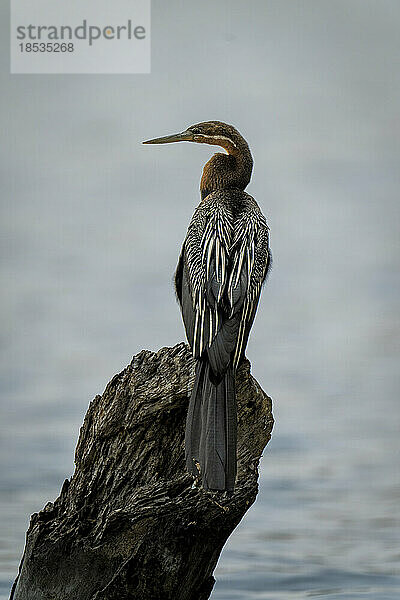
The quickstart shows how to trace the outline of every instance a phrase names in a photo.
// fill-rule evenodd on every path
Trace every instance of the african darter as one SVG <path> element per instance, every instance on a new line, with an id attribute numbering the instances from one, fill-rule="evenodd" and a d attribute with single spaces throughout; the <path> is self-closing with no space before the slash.
<path id="1" fill-rule="evenodd" d="M 251 178 L 253 162 L 248 144 L 233 126 L 217 121 L 209 121 L 193 125 L 181 133 L 146 141 L 145 144 L 160 144 L 185 141 L 221 146 L 227 153 L 215 153 L 204 167 L 200 185 L 201 200 L 190 222 L 175 275 L 175 285 L 188 341 L 196 362 L 196 375 L 187 416 L 185 440 L 186 465 L 189 472 L 196 477 L 200 475 L 204 489 L 233 491 L 236 477 L 236 450 L 237 428 L 235 389 L 235 372 L 243 358 L 249 334 L 256 312 L 262 286 L 270 266 L 269 231 L 265 218 L 255 200 L 244 191 Z"/>

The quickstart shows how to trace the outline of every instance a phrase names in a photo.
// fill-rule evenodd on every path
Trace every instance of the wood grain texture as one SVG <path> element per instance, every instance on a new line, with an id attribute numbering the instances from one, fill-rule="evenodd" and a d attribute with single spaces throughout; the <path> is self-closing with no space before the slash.
<path id="1" fill-rule="evenodd" d="M 40 513 L 32 515 L 18 577 L 11 593 L 11 600 L 206 600 L 211 593 L 214 583 L 212 574 L 225 541 L 256 498 L 259 457 L 270 438 L 273 422 L 270 399 L 250 374 L 250 365 L 246 359 L 239 369 L 236 376 L 238 416 L 238 476 L 235 492 L 231 495 L 207 492 L 193 484 L 193 478 L 184 471 L 184 427 L 189 397 L 194 377 L 194 362 L 187 346 L 182 343 L 172 348 L 164 348 L 156 353 L 143 351 L 134 357 L 130 365 L 110 381 L 102 396 L 96 396 L 89 406 L 80 434 L 75 456 L 76 470 L 70 481 L 66 480 L 55 503 L 48 503 Z"/>

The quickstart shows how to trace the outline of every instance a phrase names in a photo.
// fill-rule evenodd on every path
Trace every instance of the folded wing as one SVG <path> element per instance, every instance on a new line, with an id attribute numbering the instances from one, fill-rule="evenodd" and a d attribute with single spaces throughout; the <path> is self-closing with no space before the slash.
<path id="1" fill-rule="evenodd" d="M 225 197 L 226 191 L 223 197 L 213 193 L 201 203 L 194 213 L 182 250 L 176 275 L 176 288 L 181 307 L 188 340 L 195 358 L 200 358 L 206 350 L 213 374 L 217 378 L 225 372 L 230 363 L 235 369 L 243 356 L 251 326 L 255 315 L 263 281 L 266 276 L 270 260 L 268 244 L 268 229 L 265 219 L 255 201 L 248 195 L 244 193 L 240 212 L 235 217 Z"/>

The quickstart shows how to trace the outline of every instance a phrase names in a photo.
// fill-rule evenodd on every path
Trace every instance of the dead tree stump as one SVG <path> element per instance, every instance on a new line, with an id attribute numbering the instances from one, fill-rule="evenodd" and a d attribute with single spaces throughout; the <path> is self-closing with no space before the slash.
<path id="1" fill-rule="evenodd" d="M 194 363 L 187 346 L 181 343 L 172 348 L 164 348 L 156 353 L 143 351 L 134 357 L 130 365 L 112 379 L 101 396 L 96 396 L 89 406 L 80 434 L 75 457 L 76 468 L 72 479 L 65 481 L 59 497 L 37 514 L 32 515 L 19 572 L 11 594 L 11 600 L 203 600 L 210 596 L 214 583 L 212 574 L 224 543 L 256 498 L 259 459 L 270 437 L 273 424 L 271 401 L 251 375 L 249 362 L 245 361 L 237 372 L 238 434 L 238 478 L 234 495 L 211 493 L 193 485 L 193 480 L 184 470 L 184 429 L 188 401 L 194 377 Z"/>

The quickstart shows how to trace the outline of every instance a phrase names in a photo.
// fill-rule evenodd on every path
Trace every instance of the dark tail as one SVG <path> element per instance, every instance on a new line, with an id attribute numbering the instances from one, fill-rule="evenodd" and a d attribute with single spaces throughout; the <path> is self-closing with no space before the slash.
<path id="1" fill-rule="evenodd" d="M 217 381 L 211 370 L 207 358 L 198 361 L 195 382 L 189 404 L 187 418 L 185 439 L 186 465 L 189 472 L 196 477 L 199 473 L 195 463 L 199 463 L 203 487 L 207 490 L 222 490 L 233 491 L 236 477 L 236 450 L 237 428 L 235 384 L 233 369 L 230 365 L 224 375 Z"/>

